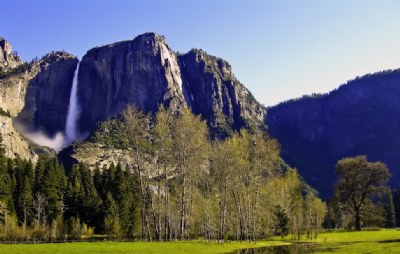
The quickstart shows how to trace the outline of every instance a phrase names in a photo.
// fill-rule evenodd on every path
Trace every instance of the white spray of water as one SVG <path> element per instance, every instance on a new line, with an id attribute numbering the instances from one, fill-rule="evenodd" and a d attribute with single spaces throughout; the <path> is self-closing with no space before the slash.
<path id="1" fill-rule="evenodd" d="M 52 138 L 40 131 L 35 131 L 37 132 L 26 132 L 24 135 L 38 145 L 42 146 L 49 147 L 58 152 L 64 148 L 65 146 L 65 140 L 64 135 L 60 132 L 56 133 Z"/>
<path id="2" fill-rule="evenodd" d="M 78 77 L 80 61 L 78 63 L 74 74 L 72 87 L 70 95 L 69 105 L 67 117 L 65 133 L 66 133 L 65 140 L 65 144 L 68 145 L 79 138 L 79 131 L 77 126 L 77 122 L 80 112 L 77 95 L 78 85 Z"/>
<path id="3" fill-rule="evenodd" d="M 24 126 L 16 123 L 16 127 L 29 139 L 40 146 L 44 146 L 49 147 L 53 149 L 58 152 L 69 145 L 76 140 L 80 139 L 80 134 L 77 126 L 77 122 L 79 115 L 80 111 L 77 98 L 78 79 L 79 65 L 80 63 L 78 62 L 76 69 L 74 73 L 73 81 L 70 96 L 65 131 L 65 135 L 61 132 L 56 133 L 53 137 L 50 137 L 41 131 L 30 131 Z"/>

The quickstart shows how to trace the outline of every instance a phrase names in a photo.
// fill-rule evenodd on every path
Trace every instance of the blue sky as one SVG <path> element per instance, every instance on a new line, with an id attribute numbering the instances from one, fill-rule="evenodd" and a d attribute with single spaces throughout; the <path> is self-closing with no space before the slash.
<path id="1" fill-rule="evenodd" d="M 180 0 L 140 0 L 120 0 L 116 1 L 94 0 L 37 1 L 1 0 L 1 11 L 0 35 L 9 40 L 14 48 L 24 60 L 30 60 L 36 56 L 41 56 L 53 50 L 65 50 L 81 58 L 90 48 L 122 40 L 132 39 L 139 34 L 152 31 L 165 36 L 171 48 L 176 51 L 185 52 L 193 48 L 201 48 L 209 53 L 225 59 L 230 62 L 236 76 L 255 96 L 259 101 L 268 106 L 284 100 L 315 92 L 326 92 L 359 75 L 387 69 L 400 68 L 400 1 L 379 0 L 323 0 L 292 1 L 278 0 L 274 1 L 262 0 Z"/>

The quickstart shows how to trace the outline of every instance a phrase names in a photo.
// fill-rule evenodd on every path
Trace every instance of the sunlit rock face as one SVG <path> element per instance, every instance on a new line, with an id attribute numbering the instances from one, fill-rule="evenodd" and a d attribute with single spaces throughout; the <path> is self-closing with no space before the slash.
<path id="1" fill-rule="evenodd" d="M 121 112 L 128 104 L 132 104 L 141 109 L 147 112 L 152 111 L 156 111 L 159 103 L 172 103 L 177 107 L 185 102 L 182 95 L 181 80 L 179 69 L 175 53 L 171 51 L 165 42 L 164 38 L 155 34 L 150 33 L 139 36 L 131 41 L 120 42 L 89 50 L 87 54 L 83 57 L 80 67 L 78 96 L 82 111 L 79 125 L 82 131 L 91 131 L 99 121 L 105 120 Z"/>
<path id="2" fill-rule="evenodd" d="M 180 55 L 170 49 L 164 37 L 153 33 L 147 33 L 137 37 L 131 41 L 120 42 L 89 50 L 83 58 L 80 66 L 78 95 L 81 106 L 81 116 L 79 120 L 79 125 L 83 132 L 90 132 L 96 127 L 98 123 L 116 115 L 129 104 L 133 105 L 147 112 L 155 112 L 160 104 L 178 109 L 184 105 L 191 107 L 195 114 L 199 114 L 208 121 L 210 127 L 221 133 L 246 127 L 263 125 L 265 110 L 252 96 L 250 92 L 234 77 L 230 65 L 224 60 L 211 56 L 200 50 L 193 50 L 185 54 Z"/>
<path id="3" fill-rule="evenodd" d="M 36 144 L 53 148 L 57 152 L 81 136 L 77 134 L 89 134 L 95 130 L 100 122 L 113 118 L 121 112 L 127 105 L 131 104 L 148 113 L 156 112 L 160 104 L 168 106 L 177 111 L 184 106 L 189 106 L 195 114 L 200 115 L 206 120 L 212 132 L 213 137 L 224 137 L 241 128 L 264 128 L 265 108 L 255 100 L 251 94 L 234 76 L 230 65 L 222 59 L 212 56 L 201 50 L 192 50 L 185 54 L 180 54 L 171 50 L 164 37 L 153 33 L 147 33 L 138 36 L 132 40 L 114 43 L 89 50 L 80 63 L 77 71 L 78 58 L 66 52 L 51 52 L 35 62 L 11 64 L 12 60 L 18 60 L 7 43 L 3 43 L 0 59 L 1 63 L 11 67 L 0 77 L 0 106 L 5 112 L 9 112 L 13 125 L 24 134 L 27 144 Z M 72 113 L 68 116 L 69 108 Z"/>
<path id="4" fill-rule="evenodd" d="M 3 144 L 6 150 L 6 154 L 11 157 L 18 155 L 24 159 L 37 159 L 36 152 L 44 152 L 36 144 L 53 148 L 62 146 L 62 132 L 64 131 L 70 90 L 71 89 L 73 73 L 77 62 L 77 58 L 65 52 L 53 52 L 46 55 L 42 58 L 30 63 L 23 63 L 18 57 L 12 58 L 11 47 L 8 42 L 0 41 L 1 50 L 0 55 L 0 61 L 3 65 L 2 72 L 0 79 L 0 107 L 2 111 L 6 112 L 2 118 L 1 124 L 2 128 L 0 131 L 3 137 Z M 14 60 L 14 64 L 10 63 Z M 19 133 L 22 132 L 23 136 Z"/>
<path id="5" fill-rule="evenodd" d="M 0 38 L 0 71 L 3 70 L 9 70 L 16 67 L 22 63 L 21 59 L 13 52 L 11 45 L 8 41 L 1 37 Z"/>
<path id="6" fill-rule="evenodd" d="M 397 186 L 400 181 L 400 134 L 400 70 L 375 73 L 358 78 L 325 95 L 306 97 L 282 103 L 274 107 L 268 109 L 267 122 L 270 134 L 278 139 L 282 147 L 282 157 L 292 166 L 298 168 L 305 180 L 320 191 L 324 198 L 330 196 L 336 176 L 334 170 L 337 160 L 347 156 L 366 155 L 370 161 L 380 160 L 387 164 L 393 174 L 392 181 L 393 186 Z"/>

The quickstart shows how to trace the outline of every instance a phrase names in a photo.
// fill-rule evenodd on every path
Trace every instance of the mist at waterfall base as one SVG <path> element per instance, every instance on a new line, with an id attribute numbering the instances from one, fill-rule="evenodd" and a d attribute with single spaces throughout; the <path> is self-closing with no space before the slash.
<path id="1" fill-rule="evenodd" d="M 70 96 L 66 124 L 65 128 L 65 132 L 58 132 L 52 137 L 48 136 L 45 132 L 41 131 L 27 131 L 25 127 L 20 127 L 26 137 L 38 145 L 43 146 L 49 147 L 56 151 L 57 153 L 77 140 L 82 139 L 88 135 L 84 134 L 81 134 L 78 129 L 77 124 L 80 112 L 77 96 L 78 86 L 78 78 L 79 68 L 80 62 L 78 62 L 76 69 L 74 73 L 73 81 Z"/>

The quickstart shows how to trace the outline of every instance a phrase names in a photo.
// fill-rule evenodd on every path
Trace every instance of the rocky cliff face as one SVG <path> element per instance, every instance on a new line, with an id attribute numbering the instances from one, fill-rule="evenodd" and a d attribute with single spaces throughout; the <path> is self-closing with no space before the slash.
<path id="1" fill-rule="evenodd" d="M 193 50 L 184 55 L 178 55 L 169 48 L 164 37 L 151 33 L 138 36 L 134 40 L 115 43 L 90 50 L 83 58 L 80 66 L 78 91 L 81 114 L 79 125 L 82 132 L 89 132 L 94 130 L 98 123 L 116 115 L 130 103 L 148 112 L 155 112 L 160 104 L 178 109 L 185 104 L 191 107 L 194 113 L 202 115 L 208 122 L 211 128 L 224 130 L 232 128 L 237 129 L 253 125 L 262 126 L 265 110 L 260 104 L 256 102 L 248 90 L 236 80 L 228 63 L 220 59 L 207 55 L 204 51 Z"/>
<path id="2" fill-rule="evenodd" d="M 195 114 L 201 114 L 207 121 L 213 133 L 224 136 L 234 130 L 238 130 L 243 127 L 250 128 L 259 127 L 265 116 L 265 108 L 259 104 L 248 90 L 235 78 L 230 65 L 226 61 L 207 54 L 201 50 L 192 50 L 186 54 L 179 56 L 183 83 L 183 92 L 187 103 Z"/>
<path id="3" fill-rule="evenodd" d="M 22 63 L 21 59 L 12 51 L 12 48 L 9 42 L 4 39 L 5 38 L 0 37 L 0 71 L 5 71 L 16 67 Z"/>
<path id="4" fill-rule="evenodd" d="M 82 59 L 78 76 L 78 100 L 80 111 L 78 126 L 82 134 L 93 132 L 101 122 L 117 116 L 127 105 L 132 104 L 146 112 L 155 112 L 160 104 L 178 110 L 186 104 L 197 114 L 201 115 L 206 120 L 215 136 L 223 137 L 240 128 L 264 128 L 265 108 L 257 102 L 251 94 L 233 75 L 230 65 L 225 61 L 199 50 L 192 50 L 186 54 L 180 55 L 169 48 L 164 37 L 153 33 L 146 33 L 130 41 L 125 41 L 91 49 Z M 18 64 L 0 74 L 0 107 L 17 123 L 21 124 L 31 130 L 39 130 L 51 136 L 59 132 L 64 132 L 73 77 L 78 60 L 73 56 L 65 52 L 52 52 L 36 62 Z M 8 43 L 2 43 L 2 63 L 11 66 L 12 59 L 11 48 Z M 29 147 L 29 141 L 23 147 Z M 4 135 L 13 131 L 9 130 Z"/>
<path id="5" fill-rule="evenodd" d="M 78 62 L 77 58 L 65 52 L 56 52 L 47 55 L 38 62 L 33 64 L 35 69 L 31 78 L 26 83 L 22 82 L 22 87 L 25 92 L 24 97 L 24 106 L 21 112 L 18 116 L 18 120 L 22 122 L 23 124 L 32 128 L 42 130 L 51 136 L 60 131 L 64 131 L 68 110 L 69 100 L 74 72 Z"/>
<path id="6" fill-rule="evenodd" d="M 69 97 L 73 75 L 78 60 L 73 56 L 65 52 L 54 52 L 48 54 L 38 61 L 29 63 L 19 63 L 12 66 L 9 61 L 0 78 L 0 109 L 7 113 L 2 115 L 1 122 L 1 133 L 3 137 L 3 143 L 9 156 L 13 157 L 17 154 L 25 159 L 36 159 L 36 153 L 47 152 L 52 152 L 38 147 L 21 135 L 15 126 L 19 126 L 19 130 L 40 130 L 51 136 L 60 131 L 64 131 Z M 3 42 L 4 50 L 0 54 L 11 50 L 8 42 Z M 8 57 L 6 59 L 10 60 L 12 58 Z"/>
<path id="7" fill-rule="evenodd" d="M 292 166 L 297 167 L 303 177 L 326 197 L 330 194 L 335 178 L 334 168 L 337 161 L 343 157 L 359 155 L 367 155 L 369 160 L 375 161 L 380 160 L 387 164 L 393 174 L 392 184 L 397 187 L 400 181 L 400 174 L 398 170 L 400 163 L 400 70 L 396 70 L 368 75 L 351 81 L 328 94 L 314 97 L 307 97 L 296 100 L 289 101 L 268 109 L 267 123 L 270 133 L 279 140 L 282 146 L 282 157 Z"/>

